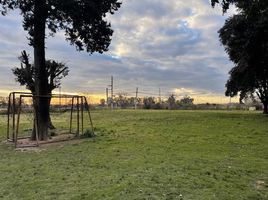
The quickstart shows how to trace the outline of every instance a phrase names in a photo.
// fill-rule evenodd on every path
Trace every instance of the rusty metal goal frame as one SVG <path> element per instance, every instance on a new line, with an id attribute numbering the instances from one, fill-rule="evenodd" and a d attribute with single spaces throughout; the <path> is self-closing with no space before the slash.
<path id="1" fill-rule="evenodd" d="M 19 133 L 20 117 L 22 106 L 22 99 L 27 97 L 32 99 L 37 98 L 57 98 L 61 99 L 64 98 L 71 99 L 71 103 L 70 124 L 69 131 L 70 135 L 72 132 L 73 116 L 74 108 L 76 105 L 77 119 L 76 131 L 75 135 L 78 136 L 80 135 L 80 126 L 81 128 L 81 136 L 84 132 L 84 107 L 86 111 L 87 111 L 91 128 L 92 133 L 94 136 L 94 128 L 92 120 L 88 102 L 86 96 L 61 94 L 61 95 L 54 94 L 50 95 L 33 95 L 32 93 L 24 92 L 12 92 L 9 94 L 8 101 L 7 126 L 7 141 L 13 142 L 16 149 L 18 146 L 18 139 L 23 139 L 26 137 L 19 137 Z M 28 146 L 20 146 L 23 147 L 35 147 L 40 145 L 38 138 L 38 128 L 35 129 L 36 139 L 36 144 Z M 37 123 L 36 118 L 37 120 L 35 109 L 33 109 L 34 113 L 34 121 L 35 127 L 37 127 Z M 16 104 L 16 98 L 20 99 L 19 100 L 17 113 L 15 108 Z M 81 119 L 81 124 L 79 123 Z"/>

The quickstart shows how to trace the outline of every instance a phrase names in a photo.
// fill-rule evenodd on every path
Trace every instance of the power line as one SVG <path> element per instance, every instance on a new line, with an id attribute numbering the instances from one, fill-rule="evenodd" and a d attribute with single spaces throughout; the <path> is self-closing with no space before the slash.
<path id="1" fill-rule="evenodd" d="M 154 93 L 144 92 L 139 92 L 140 94 L 144 94 L 158 96 L 159 94 L 158 93 Z"/>
<path id="2" fill-rule="evenodd" d="M 109 92 L 107 87 L 106 89 L 106 97 L 107 107 L 109 107 L 109 102 L 108 104 L 109 98 L 108 100 L 109 96 L 108 98 Z"/>

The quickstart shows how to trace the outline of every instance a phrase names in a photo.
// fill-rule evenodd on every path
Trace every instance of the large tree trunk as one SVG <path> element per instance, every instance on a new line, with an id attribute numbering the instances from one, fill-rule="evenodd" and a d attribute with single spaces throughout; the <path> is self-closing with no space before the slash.
<path id="1" fill-rule="evenodd" d="M 50 111 L 49 113 L 47 127 L 52 130 L 53 129 L 55 129 L 55 127 L 52 122 L 50 114 Z M 36 140 L 36 130 L 35 121 L 36 119 L 34 118 L 33 128 L 31 138 L 32 140 Z M 33 104 L 35 110 L 37 110 L 37 102 L 34 101 Z M 46 99 L 48 100 L 48 106 L 50 109 L 51 98 Z M 39 133 L 39 139 L 41 138 Z"/>
<path id="2" fill-rule="evenodd" d="M 48 137 L 49 110 L 48 91 L 48 84 L 47 73 L 45 65 L 45 36 L 46 14 L 47 16 L 46 10 L 46 6 L 45 1 L 35 1 L 34 20 L 33 42 L 34 48 L 34 55 L 35 77 L 35 89 L 37 97 L 35 100 L 35 105 L 34 107 L 36 112 L 37 122 L 37 127 L 39 140 L 46 140 Z"/>
<path id="3" fill-rule="evenodd" d="M 48 128 L 51 129 L 55 129 L 55 127 L 52 122 L 50 112 L 49 113 L 49 117 Z M 51 102 L 51 97 L 48 99 L 49 106 L 50 108 Z M 50 97 L 52 95 L 50 91 L 50 95 L 49 93 Z"/>

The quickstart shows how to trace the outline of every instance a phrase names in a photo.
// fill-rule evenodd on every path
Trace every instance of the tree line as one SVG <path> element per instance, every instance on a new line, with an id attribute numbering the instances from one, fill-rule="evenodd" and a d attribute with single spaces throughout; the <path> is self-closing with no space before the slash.
<path id="1" fill-rule="evenodd" d="M 114 97 L 112 101 L 111 100 L 105 101 L 105 99 L 101 99 L 99 105 L 103 107 L 110 106 L 113 101 L 113 103 L 114 107 L 121 108 L 131 108 L 135 107 L 135 104 L 138 108 L 149 109 L 170 109 L 170 110 L 182 108 L 191 108 L 194 104 L 194 99 L 189 96 L 186 96 L 180 99 L 176 99 L 176 96 L 172 93 L 167 100 L 160 100 L 159 98 L 153 97 L 144 97 L 142 98 L 128 97 L 124 94 L 119 94 L 118 96 Z"/>

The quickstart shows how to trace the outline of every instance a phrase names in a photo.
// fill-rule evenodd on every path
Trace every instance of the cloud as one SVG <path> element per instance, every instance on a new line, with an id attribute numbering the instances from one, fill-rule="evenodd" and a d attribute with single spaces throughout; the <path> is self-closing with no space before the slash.
<path id="1" fill-rule="evenodd" d="M 64 33 L 60 32 L 53 38 L 47 38 L 46 58 L 58 60 L 66 63 L 70 68 L 70 74 L 63 82 L 63 87 L 65 91 L 75 92 L 104 93 L 112 74 L 115 78 L 116 90 L 133 92 L 137 86 L 150 91 L 157 91 L 160 86 L 166 94 L 185 88 L 193 94 L 206 92 L 219 95 L 224 93 L 224 86 L 228 76 L 228 72 L 232 66 L 219 41 L 217 31 L 224 23 L 226 16 L 222 16 L 221 8 L 212 9 L 208 0 L 193 0 L 183 1 L 171 0 L 167 1 L 153 0 L 138 1 L 134 0 L 123 0 L 122 8 L 113 15 L 108 15 L 107 20 L 111 22 L 114 33 L 112 42 L 110 46 L 110 51 L 101 55 L 97 54 L 89 55 L 84 52 L 78 52 L 64 40 Z M 9 89 L 14 90 L 18 88 L 10 71 L 11 66 L 19 65 L 17 58 L 20 51 L 25 48 L 32 54 L 31 48 L 27 46 L 26 34 L 21 27 L 21 19 L 17 12 L 6 17 L 0 17 L 0 41 L 0 78 L 5 81 L 0 85 L 0 89 Z"/>

